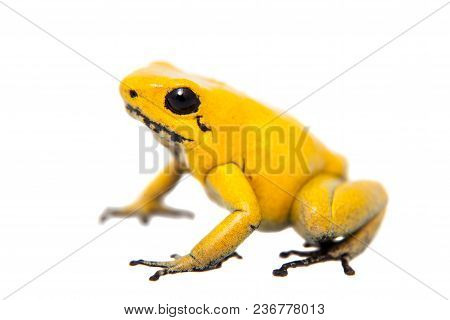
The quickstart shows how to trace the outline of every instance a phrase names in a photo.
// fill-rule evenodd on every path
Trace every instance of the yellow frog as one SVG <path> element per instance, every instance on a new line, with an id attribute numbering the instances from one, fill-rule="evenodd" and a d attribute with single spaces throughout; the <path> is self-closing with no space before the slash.
<path id="1" fill-rule="evenodd" d="M 387 196 L 382 186 L 376 182 L 366 181 L 349 182 L 346 178 L 347 165 L 344 158 L 330 151 L 301 124 L 288 116 L 279 116 L 277 112 L 218 81 L 187 73 L 165 62 L 157 62 L 132 73 L 121 82 L 120 91 L 129 114 L 142 122 L 152 130 L 157 140 L 172 151 L 174 158 L 133 204 L 118 209 L 110 208 L 105 210 L 102 220 L 112 216 L 121 217 L 137 216 L 145 221 L 153 215 L 184 216 L 188 213 L 165 206 L 162 200 L 185 173 L 191 174 L 202 184 L 210 198 L 229 209 L 230 213 L 192 249 L 189 254 L 183 256 L 173 255 L 173 260 L 159 262 L 143 260 L 130 261 L 130 265 L 143 265 L 160 268 L 149 280 L 156 280 L 163 275 L 181 272 L 210 270 L 220 267 L 223 261 L 233 256 L 241 257 L 234 251 L 255 230 L 276 231 L 292 226 L 306 241 L 305 245 L 317 247 L 315 251 L 299 251 L 293 250 L 280 253 L 283 259 L 293 254 L 304 258 L 284 264 L 272 273 L 276 276 L 287 276 L 288 269 L 331 260 L 340 260 L 347 276 L 355 274 L 348 262 L 363 251 L 372 240 L 382 220 L 387 203 Z"/>

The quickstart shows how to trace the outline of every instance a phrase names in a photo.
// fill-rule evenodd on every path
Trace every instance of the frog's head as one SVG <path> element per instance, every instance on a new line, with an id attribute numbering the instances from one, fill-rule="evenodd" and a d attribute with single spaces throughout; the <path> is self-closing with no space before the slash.
<path id="1" fill-rule="evenodd" d="M 224 84 L 211 79 L 204 78 L 196 75 L 188 74 L 165 62 L 156 62 L 129 75 L 121 82 L 120 91 L 125 102 L 127 111 L 134 117 L 140 120 L 155 133 L 157 138 L 166 146 L 177 144 L 188 144 L 195 141 L 202 135 L 211 133 L 212 127 L 224 121 L 220 119 L 230 118 L 230 110 L 234 108 L 241 96 L 230 89 Z"/>

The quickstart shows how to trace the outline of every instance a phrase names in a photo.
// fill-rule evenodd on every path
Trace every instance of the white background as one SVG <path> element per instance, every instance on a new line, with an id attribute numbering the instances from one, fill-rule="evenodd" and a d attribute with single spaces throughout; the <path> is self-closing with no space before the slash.
<path id="1" fill-rule="evenodd" d="M 196 212 L 195 220 L 154 219 L 148 227 L 131 218 L 106 232 L 117 220 L 100 225 L 97 218 L 106 206 L 121 206 L 133 200 L 154 175 L 138 173 L 139 123 L 127 116 L 118 93 L 118 82 L 0 4 L 0 149 L 0 292 L 3 298 L 94 238 L 100 236 L 7 299 L 0 302 L 1 319 L 56 318 L 76 319 L 85 318 L 130 319 L 124 313 L 123 306 L 183 305 L 240 306 L 243 314 L 250 317 L 254 303 L 325 303 L 325 315 L 302 318 L 375 319 L 390 317 L 449 319 L 449 302 L 426 286 L 450 297 L 449 235 L 450 95 L 450 5 L 402 36 L 289 112 L 309 127 L 326 145 L 349 158 L 351 179 L 371 178 L 383 182 L 391 199 L 385 221 L 371 246 L 379 255 L 370 249 L 351 263 L 357 273 L 355 277 L 345 277 L 337 261 L 291 271 L 287 278 L 272 278 L 271 271 L 285 261 L 277 257 L 281 250 L 301 248 L 302 240 L 291 230 L 275 233 L 254 233 L 238 250 L 245 259 L 228 261 L 221 270 L 168 276 L 155 283 L 147 280 L 154 270 L 128 266 L 128 261 L 135 258 L 166 259 L 173 253 L 186 254 L 227 212 L 208 200 L 198 182 L 188 177 L 167 199 L 169 204 Z M 242 91 L 283 111 L 442 5 L 444 1 L 360 1 L 120 1 L 29 1 L 5 0 L 7 4 L 118 78 L 154 60 L 167 60 L 188 71 L 219 79 Z M 216 316 L 219 320 L 244 317 Z M 296 319 L 296 315 L 283 315 L 287 319 Z"/>

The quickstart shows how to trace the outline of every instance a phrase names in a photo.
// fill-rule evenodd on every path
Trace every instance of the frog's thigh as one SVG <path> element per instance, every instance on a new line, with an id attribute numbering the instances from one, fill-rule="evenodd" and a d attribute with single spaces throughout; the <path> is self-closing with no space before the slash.
<path id="1" fill-rule="evenodd" d="M 371 181 L 365 181 L 347 182 L 336 176 L 327 174 L 320 174 L 313 178 L 299 191 L 297 195 L 291 211 L 291 218 L 292 224 L 298 233 L 308 241 L 315 243 L 330 240 L 342 236 L 346 236 L 356 231 L 366 224 L 378 214 L 383 212 L 387 202 L 387 197 L 383 188 L 379 183 Z"/>

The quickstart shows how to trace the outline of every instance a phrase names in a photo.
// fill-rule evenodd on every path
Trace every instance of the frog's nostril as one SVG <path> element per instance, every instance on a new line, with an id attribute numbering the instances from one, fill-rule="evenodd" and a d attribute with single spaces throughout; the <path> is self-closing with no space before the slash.
<path id="1" fill-rule="evenodd" d="M 131 98 L 136 98 L 138 95 L 136 91 L 134 90 L 129 90 L 129 94 Z"/>

